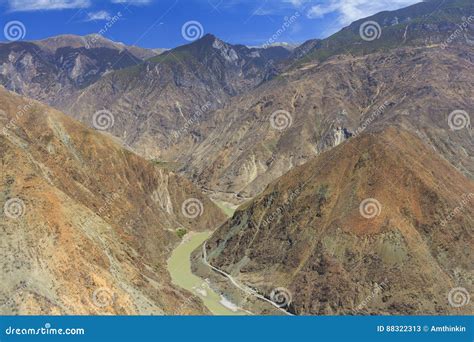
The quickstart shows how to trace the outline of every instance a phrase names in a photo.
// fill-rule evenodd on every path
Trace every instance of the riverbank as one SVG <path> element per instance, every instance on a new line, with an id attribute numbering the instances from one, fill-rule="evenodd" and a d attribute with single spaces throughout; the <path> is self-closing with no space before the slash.
<path id="1" fill-rule="evenodd" d="M 191 272 L 191 256 L 192 252 L 205 242 L 212 234 L 211 230 L 206 232 L 191 232 L 186 235 L 181 243 L 176 247 L 168 261 L 168 270 L 171 276 L 173 284 L 185 289 L 201 299 L 210 312 L 214 315 L 247 315 L 248 313 L 240 309 L 228 299 L 213 290 L 209 280 L 201 278 Z"/>

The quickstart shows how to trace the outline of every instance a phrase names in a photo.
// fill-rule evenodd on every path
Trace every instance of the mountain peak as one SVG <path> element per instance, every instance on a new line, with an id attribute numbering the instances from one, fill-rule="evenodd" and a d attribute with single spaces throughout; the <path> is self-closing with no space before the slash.
<path id="1" fill-rule="evenodd" d="M 210 33 L 206 34 L 201 38 L 190 44 L 191 45 L 195 45 L 208 47 L 212 47 L 224 45 L 229 45 L 214 35 Z"/>
<path id="2" fill-rule="evenodd" d="M 104 47 L 122 50 L 126 47 L 124 43 L 115 42 L 102 36 L 98 34 L 91 34 L 83 36 L 72 34 L 64 34 L 32 42 L 42 47 L 54 52 L 58 49 L 65 47 L 79 48 L 86 47 Z"/>
<path id="3" fill-rule="evenodd" d="M 214 56 L 216 49 L 221 51 L 222 53 L 226 55 L 230 53 L 236 58 L 238 53 L 234 50 L 234 46 L 223 41 L 212 34 L 207 34 L 202 37 L 186 45 L 180 46 L 170 51 L 170 53 L 176 56 L 184 55 L 190 55 L 200 60 L 209 56 Z M 167 56 L 166 52 L 163 56 Z"/>
<path id="4" fill-rule="evenodd" d="M 218 39 L 216 36 L 210 33 L 205 34 L 202 38 L 199 39 L 203 41 L 209 40 L 213 40 Z"/>

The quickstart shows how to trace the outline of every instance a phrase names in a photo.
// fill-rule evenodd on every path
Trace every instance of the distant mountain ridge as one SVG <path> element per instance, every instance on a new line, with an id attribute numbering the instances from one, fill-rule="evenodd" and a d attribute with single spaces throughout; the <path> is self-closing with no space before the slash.
<path id="1" fill-rule="evenodd" d="M 394 47 L 439 44 L 446 43 L 450 36 L 458 30 L 462 25 L 466 25 L 452 43 L 463 43 L 472 45 L 466 34 L 473 31 L 474 25 L 474 3 L 469 0 L 428 0 L 395 11 L 384 11 L 363 19 L 358 20 L 336 33 L 325 39 L 317 39 L 308 41 L 295 49 L 290 60 L 290 64 L 303 57 L 302 62 L 308 62 L 312 60 L 324 60 L 332 56 L 340 54 L 352 54 L 359 55 L 386 51 Z"/>
<path id="2" fill-rule="evenodd" d="M 81 90 L 99 79 L 105 74 L 112 71 L 141 63 L 145 59 L 156 55 L 154 51 L 135 47 L 128 47 L 122 44 L 113 42 L 99 35 L 80 36 L 72 35 L 63 35 L 38 41 L 20 41 L 0 44 L 0 84 L 10 90 L 60 108 L 64 107 L 80 94 Z"/>
<path id="3" fill-rule="evenodd" d="M 193 43 L 167 51 L 138 65 L 120 70 L 106 75 L 100 80 L 86 89 L 76 102 L 65 110 L 83 122 L 90 122 L 90 116 L 97 110 L 105 108 L 116 116 L 116 124 L 110 131 L 145 156 L 165 159 L 176 154 L 176 145 L 181 138 L 182 129 L 188 122 L 207 121 L 213 110 L 223 107 L 231 97 L 251 90 L 276 75 L 276 64 L 288 56 L 290 52 L 282 47 L 273 47 L 265 49 L 249 48 L 242 45 L 232 45 L 224 42 L 212 35 L 208 34 Z M 195 124 L 191 124 L 186 136 L 193 133 Z M 199 114 L 197 120 L 192 118 Z M 202 139 L 196 135 L 196 140 Z"/>
<path id="4" fill-rule="evenodd" d="M 68 47 L 76 49 L 79 48 L 106 48 L 118 50 L 127 50 L 137 57 L 143 60 L 153 57 L 157 54 L 154 49 L 148 49 L 135 46 L 129 46 L 122 43 L 112 41 L 99 34 L 90 34 L 85 36 L 71 35 L 61 35 L 31 42 L 45 48 L 49 49 L 53 52 L 55 52 L 60 48 Z"/>

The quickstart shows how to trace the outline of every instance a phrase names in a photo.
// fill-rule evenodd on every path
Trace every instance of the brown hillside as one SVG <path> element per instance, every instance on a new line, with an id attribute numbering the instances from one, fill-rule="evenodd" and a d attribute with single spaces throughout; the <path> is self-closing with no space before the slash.
<path id="1" fill-rule="evenodd" d="M 166 268 L 166 260 L 172 247 L 179 242 L 176 229 L 199 230 L 212 228 L 223 221 L 224 215 L 190 183 L 173 173 L 158 167 L 122 148 L 109 137 L 87 128 L 59 112 L 39 103 L 10 93 L 2 88 L 0 92 L 0 147 L 1 169 L 0 196 L 0 230 L 2 238 L 0 244 L 1 265 L 0 304 L 1 312 L 5 314 L 174 314 L 178 303 L 191 295 L 172 287 Z M 203 203 L 203 214 L 194 219 L 183 216 L 182 205 L 188 198 L 195 198 Z M 190 306 L 189 313 L 202 313 L 207 311 L 196 301 Z"/>
<path id="2" fill-rule="evenodd" d="M 403 130 L 390 128 L 372 133 L 367 133 L 350 140 L 295 169 L 269 185 L 265 191 L 250 203 L 240 208 L 233 217 L 216 232 L 207 244 L 208 253 L 212 264 L 232 274 L 242 282 L 269 297 L 273 288 L 286 287 L 293 296 L 289 310 L 297 314 L 472 314 L 472 306 L 454 308 L 448 304 L 448 292 L 455 287 L 463 287 L 472 292 L 473 279 L 474 211 L 474 183 L 441 158 L 418 138 Z M 368 205 L 363 205 L 367 199 L 371 199 Z"/>

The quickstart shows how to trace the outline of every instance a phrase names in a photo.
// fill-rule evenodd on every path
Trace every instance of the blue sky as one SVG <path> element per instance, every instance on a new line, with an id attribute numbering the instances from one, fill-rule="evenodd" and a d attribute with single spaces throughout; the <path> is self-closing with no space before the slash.
<path id="1" fill-rule="evenodd" d="M 323 38 L 356 20 L 384 10 L 393 10 L 419 2 L 421 0 L 102 0 L 98 1 L 88 0 L 0 0 L 1 25 L 4 29 L 11 21 L 19 21 L 24 25 L 23 40 L 36 40 L 56 35 L 69 33 L 82 35 L 96 33 L 102 30 L 104 36 L 113 40 L 149 48 L 170 48 L 188 43 L 182 29 L 186 22 L 195 22 L 191 26 L 205 33 L 211 33 L 228 42 L 252 45 L 263 45 L 292 16 L 297 15 L 283 34 L 277 37 L 277 41 L 300 43 L 313 38 Z M 4 31 L 1 40 L 6 40 Z"/>

